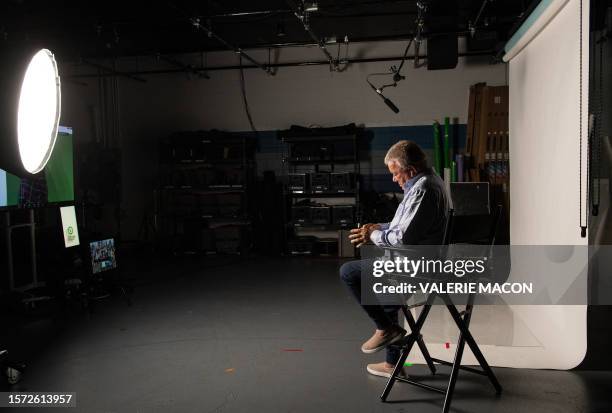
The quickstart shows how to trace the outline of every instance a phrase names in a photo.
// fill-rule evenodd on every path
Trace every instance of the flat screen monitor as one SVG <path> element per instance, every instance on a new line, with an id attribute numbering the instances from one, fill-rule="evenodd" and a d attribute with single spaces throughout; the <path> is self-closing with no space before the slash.
<path id="1" fill-rule="evenodd" d="M 92 270 L 93 274 L 99 273 L 117 268 L 117 264 L 115 250 L 114 239 L 108 239 L 90 242 L 90 247 Z"/>
<path id="2" fill-rule="evenodd" d="M 73 149 L 73 132 L 72 128 L 60 126 L 58 130 L 58 136 L 51 156 L 43 171 L 37 174 L 20 178 L 0 169 L 0 207 L 39 207 L 51 203 L 74 202 Z"/>
<path id="3" fill-rule="evenodd" d="M 77 246 L 80 244 L 75 208 L 74 206 L 67 206 L 63 207 L 60 207 L 60 212 L 64 239 L 64 243 L 66 248 Z"/>

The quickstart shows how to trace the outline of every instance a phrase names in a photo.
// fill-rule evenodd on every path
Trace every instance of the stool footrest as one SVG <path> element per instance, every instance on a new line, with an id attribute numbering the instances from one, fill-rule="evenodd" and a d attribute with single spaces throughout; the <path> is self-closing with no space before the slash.
<path id="1" fill-rule="evenodd" d="M 412 340 L 415 335 L 414 333 L 409 333 L 397 341 L 388 345 L 390 347 L 395 347 L 395 348 L 399 347 L 399 348 L 407 346 L 410 340 Z M 421 340 L 423 335 L 419 334 L 418 334 L 415 341 Z"/>
<path id="2" fill-rule="evenodd" d="M 488 375 L 483 371 L 473 368 L 466 366 L 459 366 L 458 365 L 459 369 L 476 374 L 477 374 L 485 376 Z M 447 366 L 453 366 L 453 363 L 443 360 L 435 358 L 432 357 L 432 360 L 437 363 L 440 364 Z"/>
<path id="3" fill-rule="evenodd" d="M 421 302 L 412 304 L 406 306 L 406 308 L 410 310 L 411 309 L 421 307 L 425 305 L 427 303 L 425 302 Z"/>
<path id="4" fill-rule="evenodd" d="M 412 380 L 399 376 L 395 380 L 399 381 L 419 387 L 425 389 L 432 391 L 433 391 L 444 394 L 446 393 L 446 389 L 441 389 L 437 387 L 432 386 L 416 381 Z"/>

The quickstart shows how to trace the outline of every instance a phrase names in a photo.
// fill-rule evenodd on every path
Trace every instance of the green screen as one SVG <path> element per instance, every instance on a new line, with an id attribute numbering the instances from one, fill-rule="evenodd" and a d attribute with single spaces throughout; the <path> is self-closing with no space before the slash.
<path id="1" fill-rule="evenodd" d="M 19 178 L 11 174 L 7 173 L 6 175 L 7 197 L 7 206 L 14 206 L 18 205 L 19 198 L 20 192 L 20 182 L 21 182 Z"/>
<path id="2" fill-rule="evenodd" d="M 47 185 L 48 197 L 48 203 L 74 201 L 74 187 L 73 164 L 73 137 L 71 128 L 60 128 L 54 148 L 53 152 L 44 170 Z"/>
<path id="3" fill-rule="evenodd" d="M 51 156 L 43 171 L 39 174 L 27 177 L 22 179 L 0 169 L 0 207 L 13 206 L 39 206 L 45 203 L 51 203 L 70 202 L 74 201 L 73 133 L 71 128 L 60 126 L 55 145 Z"/>

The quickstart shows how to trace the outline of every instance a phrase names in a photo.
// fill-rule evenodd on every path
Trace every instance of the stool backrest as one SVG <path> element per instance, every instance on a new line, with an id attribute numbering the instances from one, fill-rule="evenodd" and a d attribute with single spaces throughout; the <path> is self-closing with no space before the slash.
<path id="1" fill-rule="evenodd" d="M 455 243 L 486 245 L 494 245 L 501 222 L 503 206 L 500 203 L 490 214 L 468 215 L 457 215 L 453 208 L 449 211 L 444 238 L 444 245 L 457 244 Z"/>

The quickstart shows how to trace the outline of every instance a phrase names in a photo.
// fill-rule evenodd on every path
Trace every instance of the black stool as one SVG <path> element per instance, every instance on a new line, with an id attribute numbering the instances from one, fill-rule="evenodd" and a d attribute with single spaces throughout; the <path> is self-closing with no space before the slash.
<path id="1" fill-rule="evenodd" d="M 496 377 L 479 348 L 477 343 L 470 332 L 469 327 L 474 306 L 474 294 L 468 294 L 465 311 L 459 311 L 449 295 L 433 293 L 428 295 L 426 302 L 402 308 L 411 332 L 392 345 L 401 348 L 401 354 L 381 396 L 381 400 L 385 402 L 396 381 L 404 382 L 422 388 L 444 394 L 445 398 L 443 408 L 444 413 L 449 411 L 459 370 L 487 376 L 494 388 L 497 394 L 501 394 L 502 388 Z M 437 359 L 430 356 L 421 334 L 422 329 L 433 304 L 437 298 L 442 300 L 460 332 L 453 362 Z M 433 362 L 452 367 L 447 389 L 439 388 L 399 376 L 401 370 L 415 343 L 418 345 L 432 373 L 437 372 Z M 445 245 L 456 243 L 468 243 L 464 231 L 456 231 L 463 225 L 474 229 L 474 222 L 482 220 L 483 216 L 468 216 L 466 222 L 460 222 L 464 216 L 457 217 L 451 209 L 445 233 L 444 241 Z M 501 204 L 492 215 L 486 215 L 486 220 L 490 222 L 488 233 L 484 239 L 472 238 L 469 243 L 489 245 L 494 244 L 502 214 Z M 481 370 L 465 366 L 460 366 L 466 342 L 479 363 Z M 408 309 L 418 307 L 423 307 L 416 321 Z"/>

